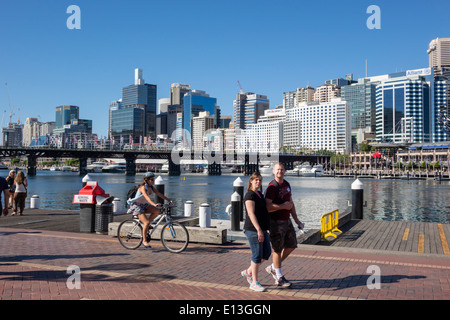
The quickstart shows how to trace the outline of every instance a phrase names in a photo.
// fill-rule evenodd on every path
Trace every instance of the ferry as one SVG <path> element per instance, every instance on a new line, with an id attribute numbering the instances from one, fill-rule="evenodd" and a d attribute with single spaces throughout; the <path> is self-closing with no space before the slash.
<path id="1" fill-rule="evenodd" d="M 108 165 L 109 164 L 103 161 L 96 161 L 98 162 L 93 162 L 93 163 L 87 166 L 87 168 L 88 172 L 99 173 L 101 173 L 103 168 L 104 167 Z"/>
<path id="2" fill-rule="evenodd" d="M 113 164 L 104 166 L 102 169 L 102 172 L 105 173 L 124 173 L 126 169 L 126 164 L 124 163 L 115 163 Z"/>

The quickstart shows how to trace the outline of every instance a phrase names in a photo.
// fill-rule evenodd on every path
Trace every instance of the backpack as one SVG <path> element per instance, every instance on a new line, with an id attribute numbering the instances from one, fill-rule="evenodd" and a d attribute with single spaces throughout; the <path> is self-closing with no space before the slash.
<path id="1" fill-rule="evenodd" d="M 132 187 L 131 187 L 128 192 L 127 195 L 127 199 L 134 199 L 138 190 L 140 186 L 141 185 L 136 185 Z M 153 185 L 151 188 L 154 193 L 154 190 Z"/>
<path id="2" fill-rule="evenodd" d="M 128 193 L 127 194 L 127 199 L 134 199 L 138 190 L 140 186 L 141 185 L 136 185 L 129 189 Z"/>

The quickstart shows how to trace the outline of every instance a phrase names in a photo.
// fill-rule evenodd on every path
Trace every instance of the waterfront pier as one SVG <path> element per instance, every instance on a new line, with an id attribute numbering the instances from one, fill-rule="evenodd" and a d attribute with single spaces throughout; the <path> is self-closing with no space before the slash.
<path id="1" fill-rule="evenodd" d="M 208 160 L 208 175 L 221 175 L 221 165 L 227 161 L 232 161 L 243 165 L 243 171 L 247 176 L 258 170 L 263 161 L 281 162 L 285 164 L 286 171 L 294 168 L 294 162 L 308 162 L 312 164 L 323 164 L 329 162 L 330 156 L 324 155 L 299 155 L 279 153 L 267 154 L 269 153 L 241 153 L 237 152 L 229 153 L 218 153 L 212 152 L 203 154 L 189 151 L 173 151 L 169 149 L 158 149 L 141 151 L 137 150 L 126 150 L 120 149 L 104 150 L 78 149 L 36 148 L 6 147 L 0 147 L 0 158 L 27 157 L 28 161 L 27 166 L 27 176 L 36 176 L 37 159 L 40 157 L 57 158 L 74 158 L 79 159 L 79 174 L 84 176 L 87 172 L 87 159 L 110 158 L 114 158 L 125 159 L 126 163 L 125 175 L 136 175 L 136 159 L 143 159 L 167 160 L 169 169 L 169 175 L 179 176 L 181 172 L 180 160 Z"/>

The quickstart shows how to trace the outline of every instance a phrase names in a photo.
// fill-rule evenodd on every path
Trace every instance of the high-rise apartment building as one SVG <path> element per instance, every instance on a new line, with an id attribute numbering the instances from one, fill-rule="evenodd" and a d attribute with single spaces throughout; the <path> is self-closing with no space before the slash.
<path id="1" fill-rule="evenodd" d="M 340 87 L 334 84 L 325 84 L 315 89 L 314 96 L 314 101 L 323 102 L 329 102 L 334 98 L 340 97 Z"/>
<path id="2" fill-rule="evenodd" d="M 435 75 L 443 75 L 450 76 L 450 38 L 438 38 L 431 41 L 429 45 L 429 48 L 427 52 L 429 55 L 429 64 L 430 68 L 434 68 Z"/>
<path id="3" fill-rule="evenodd" d="M 298 107 L 298 104 L 302 102 L 310 102 L 314 100 L 314 97 L 315 89 L 310 86 L 308 86 L 304 88 L 298 88 L 296 92 L 296 107 Z"/>
<path id="4" fill-rule="evenodd" d="M 248 127 L 252 124 L 255 124 L 259 118 L 259 117 L 263 115 L 265 110 L 269 109 L 269 101 L 266 96 L 249 92 L 242 92 L 237 94 L 236 100 L 234 100 L 233 108 L 233 112 L 235 127 L 240 129 L 244 129 Z"/>
<path id="5" fill-rule="evenodd" d="M 434 69 L 435 79 L 436 83 L 437 97 L 443 97 L 442 99 L 436 102 L 436 107 L 443 110 L 441 111 L 448 117 L 450 114 L 450 38 L 437 38 L 430 42 L 428 51 L 429 57 L 429 66 Z M 438 93 L 444 89 L 445 97 L 444 97 Z M 446 138 L 449 140 L 450 136 Z"/>
<path id="6" fill-rule="evenodd" d="M 214 129 L 215 125 L 215 117 L 210 115 L 208 111 L 199 112 L 199 116 L 193 117 L 192 126 L 192 133 L 193 137 L 192 139 L 192 143 L 194 150 L 203 150 L 204 147 L 207 147 L 204 142 L 205 133 L 209 130 Z"/>
<path id="7" fill-rule="evenodd" d="M 298 107 L 299 103 L 304 102 L 310 102 L 314 100 L 314 97 L 315 89 L 310 86 L 308 86 L 304 88 L 299 88 L 295 91 L 284 92 L 283 95 L 283 106 L 286 110 L 287 109 Z"/>

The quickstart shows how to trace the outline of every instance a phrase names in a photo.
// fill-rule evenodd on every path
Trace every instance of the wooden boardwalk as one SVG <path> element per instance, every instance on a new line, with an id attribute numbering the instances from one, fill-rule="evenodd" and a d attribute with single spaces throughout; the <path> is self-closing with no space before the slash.
<path id="1" fill-rule="evenodd" d="M 361 248 L 366 249 L 433 254 L 439 254 L 450 255 L 449 243 L 450 237 L 450 225 L 446 224 L 423 222 L 399 221 L 367 220 L 352 220 L 340 228 L 343 234 L 338 235 L 337 239 L 329 242 L 323 241 L 319 244 L 340 247 Z"/>

